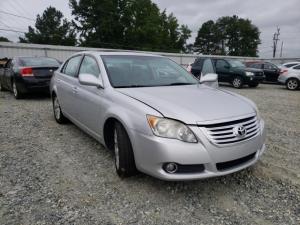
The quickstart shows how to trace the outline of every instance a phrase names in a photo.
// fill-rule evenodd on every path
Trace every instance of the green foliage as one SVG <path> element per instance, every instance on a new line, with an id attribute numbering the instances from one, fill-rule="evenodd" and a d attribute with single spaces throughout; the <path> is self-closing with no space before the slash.
<path id="1" fill-rule="evenodd" d="M 259 29 L 254 25 L 253 25 L 249 19 L 239 18 L 235 15 L 231 17 L 228 16 L 219 18 L 216 22 L 210 20 L 203 24 L 199 30 L 194 45 L 194 49 L 198 52 L 204 54 L 217 54 L 221 55 L 242 56 L 257 56 L 258 50 L 258 46 L 261 42 L 259 37 L 260 33 Z"/>
<path id="2" fill-rule="evenodd" d="M 5 37 L 1 36 L 0 37 L 0 42 L 10 42 L 10 40 Z"/>
<path id="3" fill-rule="evenodd" d="M 58 45 L 68 45 L 72 46 L 76 44 L 76 33 L 72 27 L 70 22 L 63 18 L 63 14 L 58 10 L 53 7 L 49 7 L 43 12 L 42 16 L 38 15 L 35 24 L 35 29 L 30 26 L 28 27 L 28 31 L 25 35 L 25 37 L 19 37 L 20 42 L 23 43 L 49 44 Z"/>
<path id="4" fill-rule="evenodd" d="M 84 46 L 114 48 L 121 48 L 141 50 L 160 51 L 172 51 L 177 52 L 185 50 L 186 41 L 190 36 L 191 31 L 185 26 L 180 27 L 176 18 L 173 14 L 167 15 L 166 11 L 160 12 L 159 8 L 150 0 L 78 0 L 70 0 L 69 4 L 72 10 L 72 14 L 75 18 L 74 24 L 80 33 L 80 44 Z"/>

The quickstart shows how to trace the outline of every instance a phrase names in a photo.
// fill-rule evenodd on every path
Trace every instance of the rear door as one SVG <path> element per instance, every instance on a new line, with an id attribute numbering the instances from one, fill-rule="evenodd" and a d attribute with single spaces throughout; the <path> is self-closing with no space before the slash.
<path id="1" fill-rule="evenodd" d="M 77 99 L 76 99 L 78 83 L 78 70 L 82 59 L 82 55 L 76 55 L 71 58 L 65 63 L 60 72 L 57 73 L 57 77 L 55 77 L 57 86 L 58 97 L 62 111 L 68 115 L 71 119 L 76 120 L 78 114 L 75 109 L 76 109 Z"/>

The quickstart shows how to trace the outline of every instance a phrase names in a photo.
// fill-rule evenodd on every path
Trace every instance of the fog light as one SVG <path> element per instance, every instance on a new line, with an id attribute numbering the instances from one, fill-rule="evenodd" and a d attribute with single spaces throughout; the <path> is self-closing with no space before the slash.
<path id="1" fill-rule="evenodd" d="M 168 173 L 175 173 L 177 171 L 178 167 L 176 163 L 168 163 L 164 165 L 164 170 Z"/>

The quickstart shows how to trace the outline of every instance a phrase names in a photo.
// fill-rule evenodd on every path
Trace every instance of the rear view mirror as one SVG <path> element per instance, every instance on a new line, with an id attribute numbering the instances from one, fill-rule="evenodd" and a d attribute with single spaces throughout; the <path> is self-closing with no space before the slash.
<path id="1" fill-rule="evenodd" d="M 91 74 L 83 73 L 84 74 L 79 74 L 79 82 L 80 84 L 90 86 L 103 87 L 102 81 L 98 78 Z"/>
<path id="2" fill-rule="evenodd" d="M 216 87 L 214 88 L 218 87 L 218 75 L 213 73 L 209 73 L 203 76 L 201 76 L 200 81 L 200 83 L 205 84 L 212 87 Z"/>

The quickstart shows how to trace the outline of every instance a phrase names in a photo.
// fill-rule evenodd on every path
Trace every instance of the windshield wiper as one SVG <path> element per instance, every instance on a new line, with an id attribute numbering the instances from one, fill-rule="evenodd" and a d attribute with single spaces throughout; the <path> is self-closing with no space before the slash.
<path id="1" fill-rule="evenodd" d="M 144 87 L 152 87 L 148 85 L 125 85 L 123 86 L 115 86 L 115 88 L 129 88 Z"/>
<path id="2" fill-rule="evenodd" d="M 182 85 L 193 85 L 198 83 L 189 83 L 179 82 L 175 82 L 177 83 L 172 83 L 165 85 L 168 86 L 176 86 L 179 85 L 177 86 Z"/>

